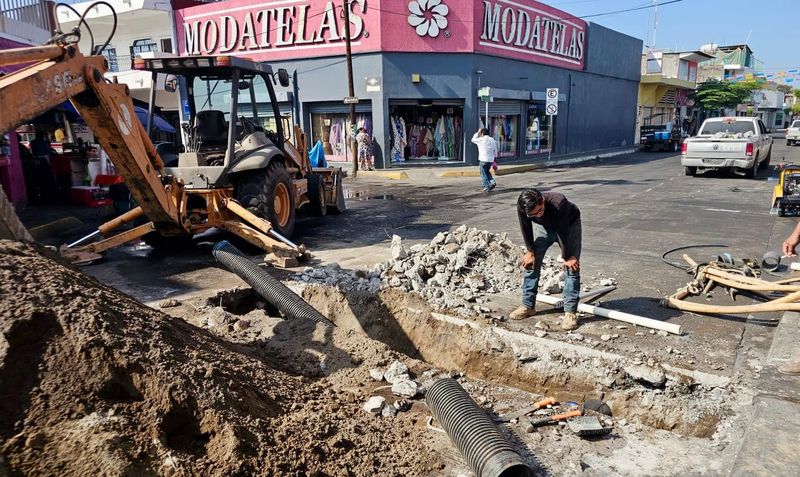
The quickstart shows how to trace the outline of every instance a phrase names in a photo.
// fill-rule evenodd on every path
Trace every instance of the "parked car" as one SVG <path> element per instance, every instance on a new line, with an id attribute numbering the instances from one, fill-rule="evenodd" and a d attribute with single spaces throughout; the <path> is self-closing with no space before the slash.
<path id="1" fill-rule="evenodd" d="M 786 136 L 787 146 L 791 146 L 800 143 L 800 120 L 794 120 L 788 128 L 787 127 Z"/>
<path id="2" fill-rule="evenodd" d="M 722 117 L 706 119 L 695 137 L 687 138 L 682 145 L 681 163 L 684 167 L 685 175 L 694 176 L 699 169 L 731 169 L 744 172 L 747 178 L 755 178 L 759 168 L 769 164 L 771 157 L 773 139 L 760 119 L 752 117 Z"/>
<path id="3" fill-rule="evenodd" d="M 680 148 L 683 138 L 680 128 L 674 127 L 672 123 L 664 125 L 645 125 L 640 127 L 640 149 L 644 151 L 663 150 L 677 152 Z"/>

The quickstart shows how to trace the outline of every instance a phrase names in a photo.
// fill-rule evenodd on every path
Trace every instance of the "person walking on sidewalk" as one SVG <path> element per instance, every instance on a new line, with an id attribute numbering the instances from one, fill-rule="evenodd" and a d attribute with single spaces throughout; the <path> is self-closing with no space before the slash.
<path id="1" fill-rule="evenodd" d="M 561 325 L 563 330 L 572 330 L 577 328 L 577 310 L 580 288 L 580 258 L 582 238 L 580 210 L 562 194 L 555 192 L 541 192 L 536 189 L 527 189 L 520 194 L 517 203 L 518 218 L 527 251 L 519 262 L 523 268 L 522 305 L 510 314 L 511 319 L 520 320 L 534 315 L 536 298 L 541 268 L 547 250 L 558 240 L 566 276 L 563 293 L 565 314 Z"/>
<path id="2" fill-rule="evenodd" d="M 796 226 L 789 236 L 785 240 L 782 245 L 782 249 L 783 255 L 793 257 L 797 256 L 796 248 L 800 242 L 800 222 L 798 222 Z M 783 364 L 778 367 L 778 371 L 784 374 L 795 375 L 800 375 L 800 351 L 796 351 L 792 360 Z"/>
<path id="3" fill-rule="evenodd" d="M 496 187 L 496 183 L 491 174 L 490 170 L 496 158 L 497 152 L 497 143 L 486 128 L 480 128 L 473 136 L 471 141 L 477 146 L 479 154 L 479 166 L 483 185 L 482 192 L 487 193 Z"/>

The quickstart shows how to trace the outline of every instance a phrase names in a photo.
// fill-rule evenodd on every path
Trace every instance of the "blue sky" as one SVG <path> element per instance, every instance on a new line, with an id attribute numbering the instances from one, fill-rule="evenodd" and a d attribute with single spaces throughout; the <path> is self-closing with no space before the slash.
<path id="1" fill-rule="evenodd" d="M 747 43 L 751 46 L 757 59 L 761 60 L 768 72 L 780 68 L 800 67 L 800 0 L 685 0 L 658 8 L 658 24 L 655 47 L 682 50 L 698 49 L 702 44 L 713 43 L 724 45 Z M 586 19 L 644 40 L 652 39 L 652 9 Z M 539 0 L 574 15 L 581 16 L 649 5 L 653 0 Z M 669 0 L 656 0 L 661 3 Z"/>

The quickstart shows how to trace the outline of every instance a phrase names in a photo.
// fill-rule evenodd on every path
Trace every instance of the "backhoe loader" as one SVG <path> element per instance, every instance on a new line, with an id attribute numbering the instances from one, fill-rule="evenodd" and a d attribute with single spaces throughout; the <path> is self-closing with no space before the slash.
<path id="1" fill-rule="evenodd" d="M 0 65 L 34 63 L 0 79 L 0 132 L 6 132 L 69 99 L 125 181 L 138 207 L 100 226 L 96 232 L 62 248 L 63 253 L 78 261 L 91 260 L 105 250 L 141 238 L 154 247 L 174 247 L 186 243 L 192 236 L 212 228 L 223 229 L 268 252 L 279 265 L 305 255 L 305 250 L 291 241 L 296 209 L 305 205 L 313 214 L 322 215 L 327 211 L 344 212 L 341 168 L 312 168 L 308 160 L 304 133 L 280 116 L 273 86 L 276 81 L 288 86 L 286 70 L 273 71 L 269 65 L 231 56 L 211 56 L 134 59 L 134 69 L 151 71 L 153 89 L 162 77 L 168 85 L 185 84 L 190 114 L 182 129 L 183 145 L 176 164 L 165 165 L 156 150 L 144 125 L 136 118 L 128 86 L 111 82 L 104 77 L 108 64 L 103 55 L 84 56 L 67 34 L 44 46 L 0 51 Z M 140 224 L 113 235 L 122 225 L 144 221 Z M 147 130 L 152 122 L 154 92 L 152 92 Z"/>

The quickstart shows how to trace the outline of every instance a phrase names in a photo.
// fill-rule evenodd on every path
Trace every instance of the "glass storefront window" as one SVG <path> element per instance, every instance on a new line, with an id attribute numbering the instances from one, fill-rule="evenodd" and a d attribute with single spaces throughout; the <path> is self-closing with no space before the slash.
<path id="1" fill-rule="evenodd" d="M 349 161 L 349 156 L 348 152 L 350 147 L 348 135 L 349 114 L 345 113 L 311 113 L 312 133 L 312 140 L 308 147 L 313 147 L 317 141 L 321 141 L 325 155 L 327 161 Z M 372 122 L 371 113 L 358 113 L 356 117 L 356 124 L 358 128 L 364 127 L 368 134 L 372 135 Z"/>
<path id="2" fill-rule="evenodd" d="M 546 115 L 544 102 L 543 103 L 531 104 L 528 107 L 527 123 L 525 135 L 525 153 L 529 155 L 533 154 L 546 153 L 551 152 L 551 143 L 550 118 Z"/>
<path id="3" fill-rule="evenodd" d="M 498 157 L 509 157 L 517 155 L 517 139 L 519 123 L 519 115 L 489 115 L 489 129 L 490 133 L 497 143 L 498 147 Z"/>

